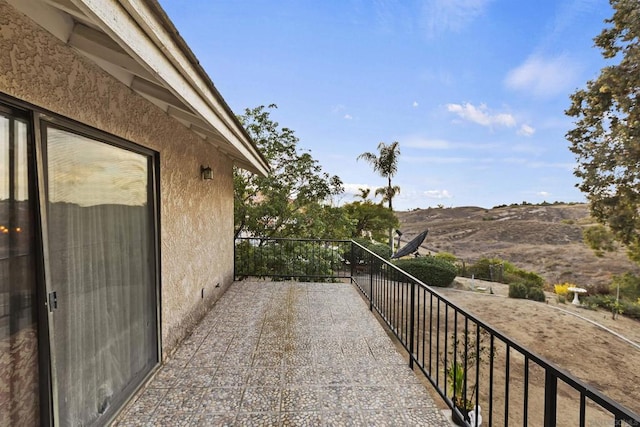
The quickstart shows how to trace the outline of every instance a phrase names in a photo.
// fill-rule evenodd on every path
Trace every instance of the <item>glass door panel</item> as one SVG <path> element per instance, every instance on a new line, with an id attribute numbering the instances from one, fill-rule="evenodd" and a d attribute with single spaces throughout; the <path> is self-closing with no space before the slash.
<path id="1" fill-rule="evenodd" d="M 31 151 L 29 144 L 27 123 L 0 110 L 0 426 L 35 425 L 39 424 L 38 341 L 36 303 L 35 250 L 33 237 L 34 219 L 32 199 L 30 195 L 30 178 L 29 168 Z"/>
<path id="2" fill-rule="evenodd" d="M 83 425 L 102 424 L 158 362 L 155 269 L 153 242 L 153 215 L 149 177 L 151 157 L 49 126 L 45 126 L 47 176 L 47 205 L 50 270 L 49 289 L 56 294 L 57 308 L 53 313 L 53 323 L 55 364 L 53 368 L 56 379 L 58 401 L 57 414 L 61 425 Z"/>

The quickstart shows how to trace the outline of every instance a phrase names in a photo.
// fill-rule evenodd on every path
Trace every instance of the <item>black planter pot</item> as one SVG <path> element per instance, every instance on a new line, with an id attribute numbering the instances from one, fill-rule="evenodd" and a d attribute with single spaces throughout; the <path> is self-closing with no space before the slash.
<path id="1" fill-rule="evenodd" d="M 466 426 L 465 421 L 468 422 L 469 420 L 468 414 L 468 410 L 458 407 L 455 408 L 459 411 L 461 412 L 464 417 L 464 419 L 461 418 L 455 410 L 452 410 L 452 420 L 456 425 L 461 426 Z"/>

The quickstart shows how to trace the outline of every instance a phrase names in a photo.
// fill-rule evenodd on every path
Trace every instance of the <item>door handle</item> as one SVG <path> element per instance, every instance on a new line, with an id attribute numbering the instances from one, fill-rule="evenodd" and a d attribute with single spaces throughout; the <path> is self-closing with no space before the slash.
<path id="1" fill-rule="evenodd" d="M 57 293 L 58 292 L 54 291 L 48 294 L 48 301 L 49 311 L 52 312 L 58 308 L 57 305 Z"/>

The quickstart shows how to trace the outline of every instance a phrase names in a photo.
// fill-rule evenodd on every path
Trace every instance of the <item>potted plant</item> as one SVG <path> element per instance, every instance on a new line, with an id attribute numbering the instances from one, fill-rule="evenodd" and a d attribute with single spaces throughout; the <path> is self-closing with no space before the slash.
<path id="1" fill-rule="evenodd" d="M 488 349 L 483 342 L 488 333 L 483 330 L 479 335 L 480 339 L 476 344 L 476 330 L 461 334 L 462 337 L 458 337 L 452 336 L 451 350 L 449 352 L 450 357 L 446 371 L 447 382 L 449 391 L 449 395 L 454 406 L 459 411 L 463 418 L 461 419 L 456 410 L 452 410 L 452 419 L 455 424 L 463 426 L 468 424 L 472 426 L 481 425 L 482 419 L 480 415 L 480 405 L 476 409 L 475 402 L 475 396 L 478 385 L 474 383 L 470 389 L 470 393 L 466 393 L 469 387 L 467 375 L 468 372 L 475 372 L 476 367 L 482 359 L 483 355 Z M 466 365 L 464 361 L 466 357 Z"/>
<path id="2" fill-rule="evenodd" d="M 452 401 L 455 407 L 462 415 L 463 419 L 462 420 L 456 411 L 452 411 L 452 419 L 456 425 L 464 426 L 465 422 L 470 422 L 469 413 L 473 411 L 474 407 L 474 401 L 473 397 L 475 393 L 476 387 L 473 387 L 471 395 L 466 400 L 464 394 L 464 389 L 466 381 L 466 373 L 463 364 L 458 361 L 451 361 L 447 371 L 449 391 Z M 468 371 L 469 366 L 467 366 Z"/>

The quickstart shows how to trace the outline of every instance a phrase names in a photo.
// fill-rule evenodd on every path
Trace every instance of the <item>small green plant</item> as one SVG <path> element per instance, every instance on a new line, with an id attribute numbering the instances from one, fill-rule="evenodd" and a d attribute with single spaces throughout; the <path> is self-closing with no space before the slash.
<path id="1" fill-rule="evenodd" d="M 528 299 L 539 302 L 543 302 L 546 301 L 546 296 L 542 288 L 534 287 L 532 287 L 528 289 L 527 298 Z"/>
<path id="2" fill-rule="evenodd" d="M 566 304 L 566 297 L 563 295 L 558 295 L 557 298 L 558 303 L 565 304 Z"/>
<path id="3" fill-rule="evenodd" d="M 526 299 L 527 297 L 527 288 L 525 284 L 521 283 L 512 283 L 510 284 L 509 285 L 509 291 L 508 296 L 511 298 L 522 299 Z"/>
<path id="4" fill-rule="evenodd" d="M 478 334 L 478 326 L 475 325 L 466 331 L 456 335 L 451 334 L 451 346 L 448 352 L 449 362 L 446 368 L 447 384 L 450 398 L 454 405 L 462 414 L 468 423 L 469 419 L 468 413 L 474 409 L 475 403 L 474 399 L 477 389 L 477 384 L 468 384 L 474 379 L 467 376 L 467 372 L 475 372 L 476 366 L 482 362 L 484 356 L 490 352 L 490 348 L 484 343 L 489 336 L 488 332 L 482 328 Z M 494 353 L 489 355 L 491 358 L 495 356 L 495 348 Z"/>
<path id="5" fill-rule="evenodd" d="M 447 369 L 447 375 L 449 382 L 449 392 L 456 407 L 461 410 L 466 419 L 466 413 L 474 408 L 473 401 L 473 395 L 475 392 L 475 386 L 470 399 L 464 399 L 464 392 L 463 392 L 466 381 L 466 374 L 463 363 L 459 361 L 452 361 Z"/>

